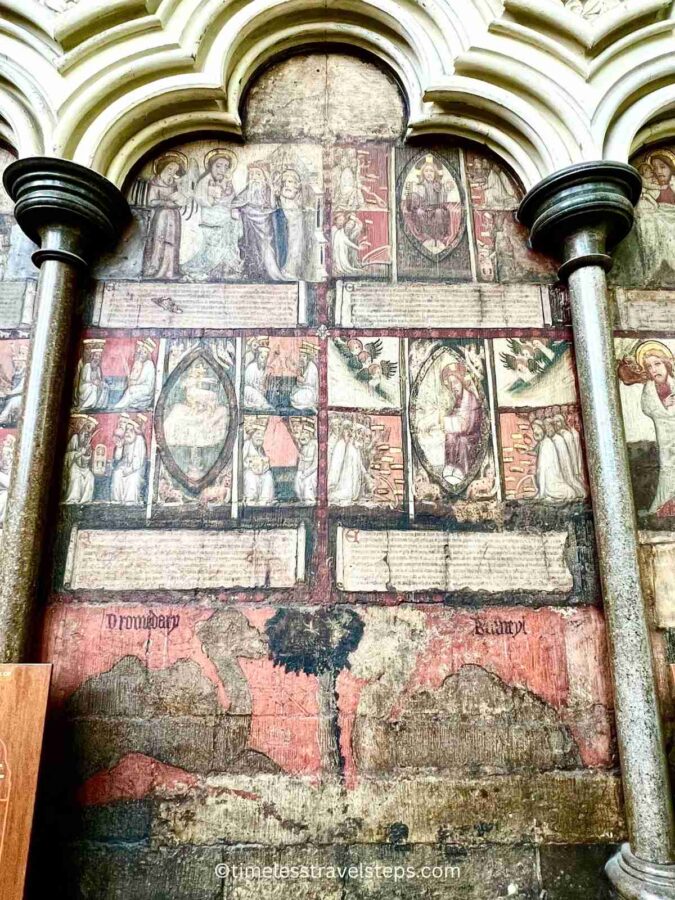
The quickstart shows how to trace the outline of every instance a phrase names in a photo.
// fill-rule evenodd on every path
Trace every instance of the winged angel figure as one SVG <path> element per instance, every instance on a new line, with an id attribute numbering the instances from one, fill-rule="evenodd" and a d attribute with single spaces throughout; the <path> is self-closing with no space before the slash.
<path id="1" fill-rule="evenodd" d="M 346 363 L 353 376 L 371 391 L 387 402 L 390 398 L 389 393 L 384 388 L 386 382 L 394 377 L 398 370 L 398 363 L 380 358 L 383 350 L 383 345 L 380 339 L 364 343 L 359 338 L 352 338 L 346 341 L 335 337 L 334 342 L 336 348 Z"/>
<path id="2" fill-rule="evenodd" d="M 544 342 L 538 339 L 523 339 L 509 338 L 507 342 L 509 351 L 500 353 L 500 358 L 503 365 L 514 372 L 514 379 L 508 390 L 518 391 L 535 382 L 542 376 L 566 349 L 566 344 L 562 341 L 554 341 Z"/>

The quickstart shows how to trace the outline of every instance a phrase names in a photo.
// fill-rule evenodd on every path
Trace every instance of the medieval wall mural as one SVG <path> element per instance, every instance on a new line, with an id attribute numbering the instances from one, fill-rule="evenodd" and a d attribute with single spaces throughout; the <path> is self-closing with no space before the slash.
<path id="1" fill-rule="evenodd" d="M 30 342 L 30 327 L 34 303 L 37 273 L 30 259 L 33 246 L 20 229 L 13 216 L 13 203 L 1 183 L 2 172 L 15 158 L 14 152 L 0 143 L 0 524 L 4 519 L 6 512 L 9 483 L 16 442 L 16 430 L 19 419 L 27 371 Z"/>
<path id="2" fill-rule="evenodd" d="M 615 304 L 615 356 L 634 496 L 643 547 L 643 579 L 655 629 L 655 644 L 669 747 L 675 732 L 674 683 L 675 663 L 675 594 L 672 575 L 675 557 L 675 336 L 670 309 L 675 299 L 675 246 L 673 242 L 673 224 L 675 220 L 675 153 L 672 144 L 647 147 L 631 160 L 643 178 L 643 190 L 636 208 L 636 226 L 617 252 L 615 270 L 610 274 Z"/>
<path id="3" fill-rule="evenodd" d="M 405 109 L 394 81 L 372 64 L 337 54 L 308 54 L 276 64 L 248 91 L 245 143 L 201 136 L 157 149 L 132 172 L 126 188 L 134 219 L 121 244 L 98 265 L 74 359 L 52 589 L 44 620 L 41 656 L 54 663 L 49 749 L 63 776 L 46 787 L 46 840 L 67 885 L 77 878 L 86 897 L 222 896 L 212 869 L 226 845 L 259 843 L 261 832 L 285 845 L 388 843 L 449 845 L 478 841 L 496 828 L 497 843 L 538 841 L 536 807 L 562 809 L 546 836 L 552 842 L 619 841 L 623 833 L 619 798 L 608 780 L 616 762 L 610 689 L 568 305 L 550 261 L 531 252 L 515 214 L 523 189 L 490 152 L 455 140 L 404 145 Z M 673 515 L 666 395 L 675 339 L 621 337 L 626 400 L 636 419 L 629 438 L 650 461 L 641 494 L 650 516 Z M 14 333 L 0 344 L 0 485 L 11 460 L 14 393 L 20 390 L 25 341 Z M 134 835 L 155 877 L 139 876 L 132 861 L 114 869 L 115 845 Z M 27 301 L 26 270 L 9 265 L 3 284 Z M 169 848 L 185 861 L 170 882 L 159 859 Z M 524 876 L 516 896 L 535 897 L 535 883 Z M 486 797 L 463 813 L 470 785 Z M 317 94 L 297 93 L 310 74 Z M 522 774 L 529 772 L 531 799 L 524 801 Z"/>
<path id="4" fill-rule="evenodd" d="M 664 313 L 672 299 L 675 286 L 675 246 L 673 242 L 673 225 L 675 221 L 675 153 L 670 145 L 647 149 L 633 161 L 643 177 L 643 191 L 636 210 L 636 227 L 620 250 L 613 278 L 617 286 L 616 295 L 620 331 L 617 335 L 616 352 L 626 432 L 638 512 L 643 523 L 655 528 L 672 527 L 675 519 L 675 378 L 673 374 L 675 338 Z"/>

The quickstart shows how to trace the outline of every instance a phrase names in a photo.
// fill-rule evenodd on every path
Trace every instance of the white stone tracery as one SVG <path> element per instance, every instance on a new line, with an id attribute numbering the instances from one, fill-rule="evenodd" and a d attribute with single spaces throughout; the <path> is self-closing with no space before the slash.
<path id="1" fill-rule="evenodd" d="M 0 135 L 14 145 L 21 156 L 43 153 L 68 158 L 92 167 L 121 185 L 134 164 L 159 141 L 204 128 L 239 135 L 242 128 L 239 109 L 243 92 L 260 67 L 281 53 L 319 43 L 341 45 L 378 57 L 396 73 L 406 93 L 410 111 L 409 134 L 452 134 L 481 142 L 505 159 L 528 188 L 549 173 L 574 162 L 603 158 L 626 160 L 641 144 L 673 134 L 675 96 L 675 54 L 671 53 L 675 15 L 670 0 L 613 0 L 583 4 L 552 0 L 369 0 L 338 0 L 328 6 L 318 0 L 252 0 L 236 7 L 226 0 L 89 0 L 63 3 L 46 0 L 0 0 Z"/>

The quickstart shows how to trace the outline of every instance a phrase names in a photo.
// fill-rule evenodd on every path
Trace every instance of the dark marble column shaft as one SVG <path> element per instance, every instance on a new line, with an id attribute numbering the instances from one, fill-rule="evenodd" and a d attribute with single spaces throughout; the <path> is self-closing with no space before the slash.
<path id="1" fill-rule="evenodd" d="M 640 576 L 637 527 L 614 358 L 612 317 L 605 274 L 611 266 L 610 250 L 629 232 L 641 186 L 639 175 L 632 167 L 618 163 L 602 162 L 576 165 L 548 177 L 528 193 L 519 210 L 519 218 L 529 229 L 533 247 L 558 256 L 562 263 L 559 275 L 568 282 L 599 566 L 613 671 L 616 722 L 630 844 L 608 863 L 607 872 L 619 896 L 625 900 L 663 900 L 675 898 L 674 827 L 668 768 L 656 689 L 649 629 Z"/>
<path id="2" fill-rule="evenodd" d="M 78 288 L 91 260 L 118 237 L 128 217 L 128 205 L 117 188 L 99 174 L 69 161 L 42 157 L 21 159 L 9 166 L 4 175 L 5 187 L 15 203 L 15 216 L 20 226 L 39 247 L 32 257 L 39 270 L 35 317 L 22 410 L 20 419 L 0 555 L 0 662 L 24 662 L 29 644 L 39 575 L 43 553 L 52 526 L 46 519 L 50 493 L 54 486 L 54 461 L 62 409 L 63 386 Z"/>

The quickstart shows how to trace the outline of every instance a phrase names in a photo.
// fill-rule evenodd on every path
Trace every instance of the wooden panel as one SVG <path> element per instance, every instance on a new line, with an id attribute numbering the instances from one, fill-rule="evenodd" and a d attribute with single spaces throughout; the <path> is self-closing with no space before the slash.
<path id="1" fill-rule="evenodd" d="M 51 673 L 51 665 L 36 665 L 0 664 L 0 899 L 5 900 L 21 900 L 23 896 L 26 865 L 29 846 L 47 700 Z"/>

